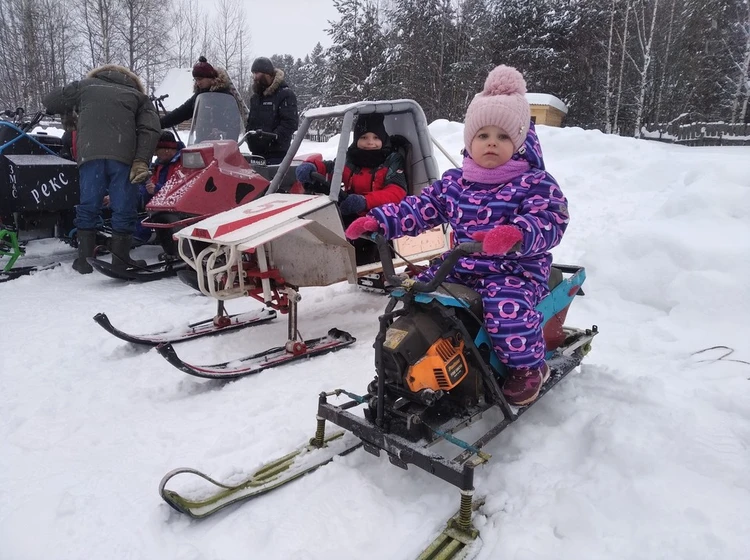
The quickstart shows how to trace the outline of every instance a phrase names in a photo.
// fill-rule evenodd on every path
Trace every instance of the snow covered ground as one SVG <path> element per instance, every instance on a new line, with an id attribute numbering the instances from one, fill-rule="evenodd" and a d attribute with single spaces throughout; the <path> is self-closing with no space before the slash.
<path id="1" fill-rule="evenodd" d="M 486 448 L 494 460 L 477 471 L 476 486 L 487 502 L 476 520 L 482 543 L 478 559 L 742 559 L 750 552 L 750 356 L 748 318 L 750 311 L 750 148 L 687 148 L 610 136 L 590 131 L 539 127 L 548 166 L 569 199 L 572 221 L 555 259 L 587 267 L 586 296 L 575 301 L 567 323 L 584 328 L 597 323 L 601 332 L 584 364 Z M 157 484 L 166 471 L 182 466 L 196 467 L 221 480 L 238 476 L 306 441 L 313 434 L 318 392 L 341 386 L 361 394 L 373 374 L 372 344 L 385 298 L 345 284 L 302 291 L 300 329 L 306 338 L 322 334 L 335 325 L 359 338 L 351 348 L 228 383 L 199 380 L 177 371 L 153 350 L 141 350 L 110 336 L 92 321 L 93 314 L 104 310 L 116 326 L 140 334 L 212 316 L 216 305 L 174 279 L 142 285 L 120 283 L 96 274 L 81 276 L 70 269 L 74 251 L 52 240 L 30 243 L 28 262 L 54 256 L 64 261 L 63 267 L 0 285 L 3 348 L 0 365 L 0 558 L 11 560 L 66 559 L 374 559 L 415 557 L 441 529 L 458 504 L 458 491 L 418 469 L 402 470 L 359 450 L 275 493 L 197 522 L 171 511 L 158 497 Z M 284 342 L 287 328 L 283 318 L 263 327 L 178 345 L 179 356 L 196 363 L 217 363 Z M 431 124 L 432 133 L 454 154 L 461 148 L 462 125 L 440 121 Z M 231 313 L 261 307 L 248 300 L 228 303 Z M 141 248 L 139 254 L 153 259 L 156 248 Z"/>

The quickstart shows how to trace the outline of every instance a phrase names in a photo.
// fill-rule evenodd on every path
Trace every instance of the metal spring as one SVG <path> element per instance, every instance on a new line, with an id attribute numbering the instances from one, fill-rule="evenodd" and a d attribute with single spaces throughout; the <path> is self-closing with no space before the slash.
<path id="1" fill-rule="evenodd" d="M 471 528 L 472 503 L 473 499 L 473 490 L 463 491 L 462 489 L 461 494 L 461 499 L 458 520 L 458 525 L 461 530 L 468 532 Z"/>

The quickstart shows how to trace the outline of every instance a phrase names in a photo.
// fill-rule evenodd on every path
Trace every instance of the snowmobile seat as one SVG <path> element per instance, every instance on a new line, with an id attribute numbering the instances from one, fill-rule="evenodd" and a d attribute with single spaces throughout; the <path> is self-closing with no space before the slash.
<path id="1" fill-rule="evenodd" d="M 553 351 L 563 344 L 566 336 L 563 328 L 569 307 L 569 305 L 562 309 L 556 314 L 548 319 L 543 329 L 543 335 L 547 352 Z M 551 269 L 548 284 L 550 291 L 554 290 L 563 280 L 563 271 L 553 265 Z"/>
<path id="2" fill-rule="evenodd" d="M 470 311 L 478 317 L 483 317 L 483 302 L 479 293 L 464 285 L 450 283 L 439 287 L 436 292 L 449 297 L 457 298 L 468 304 Z M 560 269 L 553 266 L 550 273 L 550 277 L 548 283 L 550 292 L 563 281 L 563 273 Z M 558 315 L 562 314 L 562 322 L 564 322 L 564 315 L 567 311 L 567 308 L 559 312 Z"/>
<path id="3" fill-rule="evenodd" d="M 405 164 L 403 171 L 407 186 L 407 194 L 419 194 L 414 192 L 410 179 L 412 175 L 410 171 L 412 165 L 411 156 L 411 142 L 406 137 L 399 134 L 390 135 L 390 142 L 393 151 L 401 154 Z"/>
<path id="4" fill-rule="evenodd" d="M 451 283 L 440 287 L 435 291 L 443 295 L 459 299 L 468 304 L 470 312 L 478 318 L 483 318 L 483 303 L 480 294 L 468 287 L 458 284 Z M 568 310 L 569 305 L 559 311 L 555 316 L 549 318 L 543 330 L 543 334 L 547 351 L 553 351 L 565 342 L 565 334 L 563 328 Z M 563 282 L 563 273 L 561 269 L 554 266 L 551 269 L 548 284 L 550 291 Z"/>
<path id="5" fill-rule="evenodd" d="M 478 318 L 483 318 L 483 301 L 479 293 L 466 286 L 459 284 L 450 283 L 441 285 L 435 292 L 446 296 L 456 298 L 467 304 L 470 312 Z"/>
<path id="6" fill-rule="evenodd" d="M 563 278 L 563 274 L 561 270 L 553 265 L 550 272 L 550 276 L 548 282 L 548 286 L 551 291 L 558 285 L 562 282 Z"/>

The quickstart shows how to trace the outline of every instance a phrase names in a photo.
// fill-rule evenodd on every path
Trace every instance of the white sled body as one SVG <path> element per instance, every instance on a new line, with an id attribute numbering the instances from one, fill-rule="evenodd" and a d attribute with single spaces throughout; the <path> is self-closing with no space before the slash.
<path id="1" fill-rule="evenodd" d="M 272 194 L 255 200 L 247 204 L 211 217 L 181 230 L 174 235 L 178 240 L 185 239 L 190 243 L 178 243 L 181 257 L 197 272 L 201 291 L 218 299 L 229 299 L 245 295 L 244 286 L 220 288 L 216 281 L 205 282 L 202 272 L 215 279 L 217 275 L 229 273 L 231 266 L 239 261 L 242 253 L 256 254 L 261 273 L 275 268 L 287 283 L 294 286 L 324 286 L 343 281 L 356 282 L 356 267 L 353 247 L 347 242 L 336 205 L 325 196 L 286 194 Z"/>

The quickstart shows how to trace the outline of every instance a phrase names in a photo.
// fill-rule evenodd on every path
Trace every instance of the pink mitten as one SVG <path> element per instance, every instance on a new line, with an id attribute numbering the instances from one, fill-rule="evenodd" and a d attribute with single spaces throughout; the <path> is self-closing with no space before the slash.
<path id="1" fill-rule="evenodd" d="M 479 231 L 472 234 L 471 233 L 471 238 L 478 242 L 483 242 L 488 232 L 486 231 Z"/>
<path id="2" fill-rule="evenodd" d="M 483 252 L 490 255 L 503 255 L 511 251 L 518 244 L 519 248 L 523 238 L 522 232 L 517 227 L 509 225 L 500 225 L 487 232 L 479 232 L 472 237 L 475 239 L 483 242 Z"/>
<path id="3" fill-rule="evenodd" d="M 346 237 L 351 240 L 357 239 L 366 233 L 379 231 L 379 223 L 375 218 L 368 216 L 360 217 L 354 220 L 347 229 L 345 233 Z"/>

